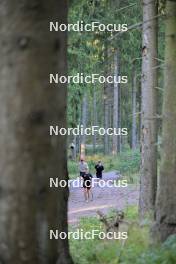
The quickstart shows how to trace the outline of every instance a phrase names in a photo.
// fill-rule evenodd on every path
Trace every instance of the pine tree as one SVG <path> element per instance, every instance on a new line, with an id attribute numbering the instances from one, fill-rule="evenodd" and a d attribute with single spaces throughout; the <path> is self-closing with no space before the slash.
<path id="1" fill-rule="evenodd" d="M 7 0 L 5 4 L 1 2 L 0 14 L 1 18 L 0 30 L 1 34 L 0 51 L 0 78 L 1 82 L 0 99 L 0 181 L 0 263 L 28 264 L 49 263 L 67 264 L 71 262 L 68 250 L 68 240 L 49 240 L 49 229 L 57 229 L 61 232 L 67 232 L 67 203 L 68 193 L 67 189 L 55 190 L 49 188 L 49 177 L 55 177 L 67 180 L 66 159 L 66 139 L 61 136 L 51 138 L 49 134 L 49 125 L 55 125 L 66 126 L 66 85 L 51 87 L 48 80 L 51 72 L 58 72 L 62 75 L 66 74 L 66 33 L 49 32 L 49 18 L 66 24 L 67 10 L 67 2 L 54 0 L 49 5 L 47 1 L 13 1 Z"/>
<path id="2" fill-rule="evenodd" d="M 165 40 L 166 44 L 165 51 L 164 93 L 163 112 L 163 116 L 162 149 L 161 153 L 162 159 L 159 182 L 157 198 L 156 207 L 156 221 L 153 234 L 155 239 L 160 241 L 164 241 L 170 235 L 176 233 L 176 166 L 176 138 L 175 134 L 176 128 L 176 75 L 175 73 L 176 65 L 176 2 L 175 1 L 166 1 L 166 31 Z"/>

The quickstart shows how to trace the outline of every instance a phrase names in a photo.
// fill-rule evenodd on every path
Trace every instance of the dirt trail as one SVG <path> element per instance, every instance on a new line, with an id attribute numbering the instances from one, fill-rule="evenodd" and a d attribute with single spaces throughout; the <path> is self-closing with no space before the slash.
<path id="1" fill-rule="evenodd" d="M 95 216 L 97 210 L 107 213 L 111 208 L 118 209 L 122 209 L 128 205 L 134 205 L 138 203 L 139 193 L 138 187 L 135 185 L 129 185 L 126 187 L 114 187 L 116 186 L 110 187 L 100 187 L 96 184 L 92 189 L 94 198 L 93 201 L 89 201 L 87 204 L 84 200 L 83 191 L 81 187 L 75 187 L 71 186 L 70 189 L 69 205 L 68 216 L 68 221 L 70 224 L 74 224 L 78 222 L 81 217 L 91 216 Z M 106 181 L 110 179 L 115 180 L 119 178 L 119 176 L 116 172 L 112 171 L 113 172 L 104 173 L 102 179 Z"/>

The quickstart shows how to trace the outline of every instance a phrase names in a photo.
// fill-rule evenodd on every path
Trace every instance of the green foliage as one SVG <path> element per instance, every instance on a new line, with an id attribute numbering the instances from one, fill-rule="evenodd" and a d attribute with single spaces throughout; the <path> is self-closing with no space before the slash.
<path id="1" fill-rule="evenodd" d="M 128 84 L 121 87 L 121 117 L 122 127 L 127 127 L 130 131 L 131 123 L 131 117 L 129 114 L 131 111 L 131 98 L 129 95 L 131 92 L 131 61 L 137 57 L 141 57 L 141 42 L 140 31 L 134 30 L 124 34 L 123 35 L 110 41 L 107 38 L 112 37 L 113 33 L 105 32 L 69 32 L 68 37 L 68 72 L 70 76 L 78 72 L 82 72 L 86 74 L 94 73 L 106 75 L 110 68 L 113 68 L 113 55 L 114 49 L 118 48 L 120 55 L 120 75 L 128 75 Z M 78 21 L 84 21 L 84 23 L 90 23 L 94 21 L 98 21 L 105 24 L 113 23 L 116 24 L 122 24 L 127 23 L 129 26 L 142 20 L 141 11 L 141 5 L 140 0 L 135 1 L 135 4 L 133 0 L 114 1 L 110 0 L 95 1 L 89 0 L 73 0 L 70 5 L 68 20 L 69 23 L 75 23 Z M 71 84 L 68 85 L 68 124 L 72 127 L 81 123 L 81 110 L 83 94 L 86 92 L 88 96 L 88 111 L 90 115 L 87 125 L 91 125 L 93 113 L 92 110 L 92 84 Z M 103 101 L 104 85 L 102 84 L 96 83 L 97 119 L 97 125 L 103 125 Z M 105 59 L 105 46 L 113 54 L 110 57 Z M 141 62 L 139 59 L 136 63 L 136 69 L 139 73 Z M 113 74 L 113 69 L 112 70 L 109 74 Z M 100 142 L 102 143 L 103 136 Z"/>
<path id="2" fill-rule="evenodd" d="M 139 150 L 131 151 L 133 150 L 127 150 L 129 151 L 121 152 L 114 160 L 112 156 L 109 161 L 109 164 L 107 164 L 109 170 L 110 169 L 114 169 L 120 171 L 120 173 L 124 174 L 128 173 L 133 172 L 133 173 L 138 172 L 140 163 L 140 155 Z"/>
<path id="3" fill-rule="evenodd" d="M 73 256 L 74 262 L 76 264 L 83 264 L 96 263 L 96 248 L 98 241 L 98 239 L 90 240 L 79 240 L 71 239 L 70 244 L 70 250 Z M 82 218 L 79 225 L 79 229 L 83 229 L 85 231 L 83 232 L 88 232 L 92 230 L 93 229 L 100 229 L 100 224 L 97 218 Z M 75 229 L 71 230 L 74 231 L 74 230 Z"/>
<path id="4" fill-rule="evenodd" d="M 175 264 L 176 262 L 176 235 L 172 235 L 161 245 L 154 248 L 154 247 L 151 248 L 141 255 L 139 260 L 137 260 L 137 264 Z"/>
<path id="5" fill-rule="evenodd" d="M 176 264 L 176 235 L 171 236 L 161 245 L 151 247 L 149 243 L 149 225 L 141 227 L 138 223 L 138 209 L 136 206 L 125 208 L 125 219 L 133 223 L 129 229 L 128 238 L 123 246 L 118 240 L 101 240 L 97 238 L 93 240 L 80 240 L 70 239 L 70 248 L 73 259 L 75 264 L 120 264 L 132 264 L 130 263 L 139 264 Z M 83 232 L 90 231 L 93 229 L 104 230 L 98 219 L 94 217 L 89 218 L 82 218 L 78 227 L 77 228 L 83 229 L 85 231 Z M 114 215 L 113 211 L 109 212 L 109 217 Z M 71 229 L 73 230 L 77 227 Z"/>
<path id="6" fill-rule="evenodd" d="M 110 264 L 127 263 L 131 264 L 130 260 L 135 262 L 139 254 L 143 253 L 146 248 L 147 250 L 148 244 L 148 228 L 144 227 L 140 228 L 138 224 L 136 227 L 131 227 L 129 233 L 129 237 L 124 245 L 118 240 L 101 240 L 97 238 L 93 240 L 76 240 L 72 239 L 70 242 L 70 248 L 72 256 L 75 264 L 86 264 L 90 263 L 95 264 Z M 93 229 L 97 229 L 104 232 L 104 229 L 97 218 L 93 218 L 84 218 L 80 221 L 79 228 L 84 230 L 84 232 L 89 231 Z M 137 207 L 132 207 L 125 211 L 127 221 L 128 220 L 137 220 Z M 109 215 L 110 216 L 114 215 L 112 211 Z"/>
<path id="7" fill-rule="evenodd" d="M 74 161 L 70 160 L 68 160 L 68 171 L 69 177 L 70 179 L 75 178 L 78 176 L 79 176 L 79 172 L 78 163 Z"/>
<path id="8" fill-rule="evenodd" d="M 122 176 L 127 178 L 129 183 L 134 183 L 138 182 L 139 175 L 140 161 L 140 153 L 138 149 L 134 151 L 128 149 L 115 156 L 108 156 L 96 155 L 88 156 L 87 155 L 86 160 L 89 166 L 90 172 L 94 175 L 95 171 L 94 167 L 98 160 L 101 160 L 103 163 L 105 168 L 105 172 L 114 171 L 114 170 L 119 172 Z M 68 161 L 68 167 L 70 179 L 78 176 L 78 163 L 74 161 Z"/>

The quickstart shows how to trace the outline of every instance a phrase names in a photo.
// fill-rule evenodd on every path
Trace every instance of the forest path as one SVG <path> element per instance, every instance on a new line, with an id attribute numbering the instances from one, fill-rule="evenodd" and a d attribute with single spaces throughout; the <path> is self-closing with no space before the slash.
<path id="1" fill-rule="evenodd" d="M 83 189 L 82 187 L 76 187 L 70 186 L 70 192 L 68 210 L 68 223 L 73 224 L 77 223 L 81 217 L 85 217 L 96 216 L 96 211 L 99 210 L 103 212 L 103 213 L 107 213 L 110 209 L 116 209 L 121 210 L 128 205 L 137 205 L 139 197 L 139 188 L 135 185 L 129 185 L 125 187 L 115 187 L 117 186 L 109 187 L 100 187 L 96 184 L 92 189 L 94 198 L 93 201 L 89 201 L 87 204 L 84 200 Z M 111 180 L 115 180 L 120 179 L 118 174 L 114 170 L 103 174 L 103 181 Z"/>

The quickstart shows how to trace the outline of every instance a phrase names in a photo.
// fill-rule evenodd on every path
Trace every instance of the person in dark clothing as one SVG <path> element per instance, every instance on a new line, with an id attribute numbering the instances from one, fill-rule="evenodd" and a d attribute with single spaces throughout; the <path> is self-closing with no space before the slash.
<path id="1" fill-rule="evenodd" d="M 92 184 L 92 180 L 93 176 L 88 172 L 88 170 L 87 168 L 85 172 L 82 176 L 83 181 L 83 185 L 84 193 L 85 201 L 88 202 L 90 198 L 90 194 L 92 197 L 92 201 L 93 199 L 93 194 L 91 190 Z"/>
<path id="2" fill-rule="evenodd" d="M 98 161 L 98 162 L 95 166 L 96 174 L 97 178 L 102 179 L 102 173 L 104 169 L 104 167 L 101 162 L 102 161 Z"/>

